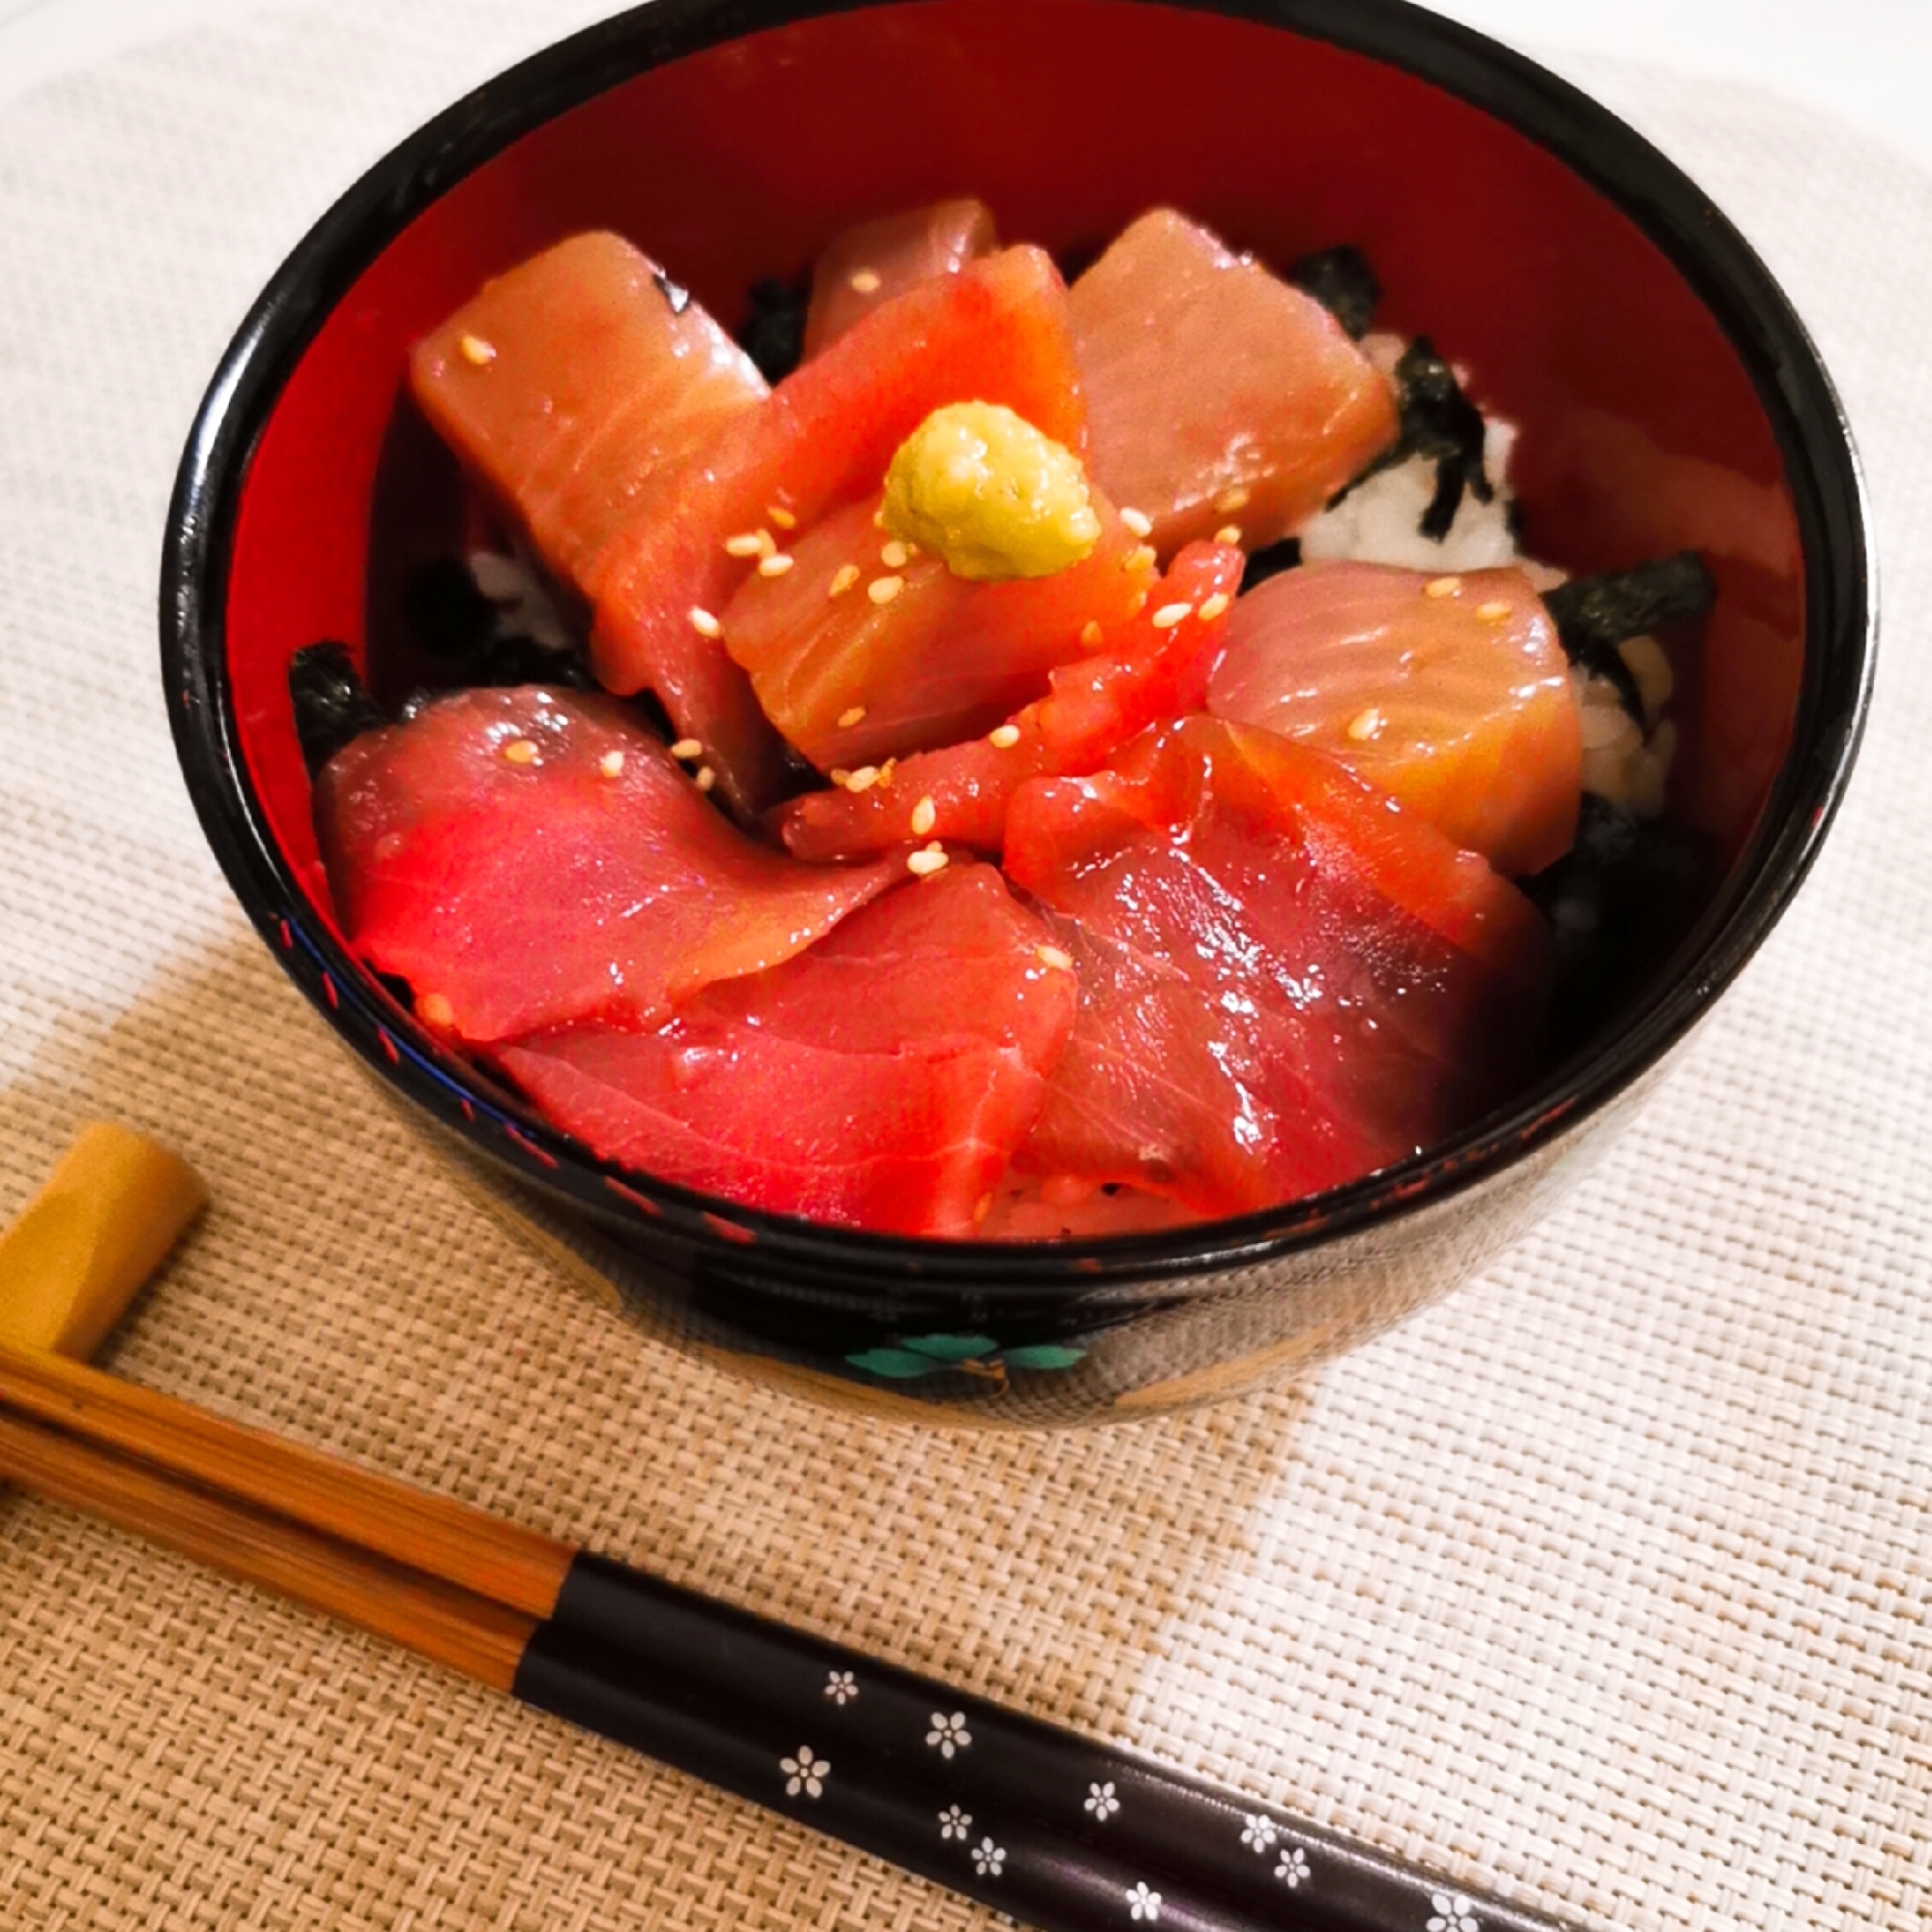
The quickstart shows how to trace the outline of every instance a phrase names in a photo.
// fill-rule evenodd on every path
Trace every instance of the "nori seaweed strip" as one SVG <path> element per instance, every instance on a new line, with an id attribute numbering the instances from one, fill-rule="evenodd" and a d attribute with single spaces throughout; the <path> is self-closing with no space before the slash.
<path id="1" fill-rule="evenodd" d="M 1245 594 L 1272 577 L 1300 566 L 1303 560 L 1300 539 L 1292 535 L 1248 555 L 1238 594 Z"/>
<path id="2" fill-rule="evenodd" d="M 1417 336 L 1398 362 L 1395 373 L 1398 391 L 1399 426 L 1396 441 L 1329 502 L 1332 508 L 1370 477 L 1418 455 L 1436 465 L 1435 494 L 1418 525 L 1420 533 L 1439 544 L 1447 538 L 1466 492 L 1486 505 L 1495 494 L 1485 466 L 1485 427 L 1482 414 L 1464 394 L 1450 364 L 1436 353 L 1428 336 Z"/>
<path id="3" fill-rule="evenodd" d="M 480 656 L 497 632 L 497 610 L 480 590 L 460 559 L 446 557 L 423 565 L 411 574 L 401 591 L 401 612 L 427 654 L 442 661 L 461 661 Z"/>
<path id="4" fill-rule="evenodd" d="M 1644 820 L 1600 795 L 1584 793 L 1572 850 L 1543 872 L 1518 883 L 1549 922 L 1556 941 L 1558 969 L 1549 1045 L 1554 1052 L 1567 1053 L 1593 1035 L 1658 964 L 1688 924 L 1708 871 L 1708 858 L 1693 836 L 1664 819 Z"/>
<path id="5" fill-rule="evenodd" d="M 361 734 L 384 726 L 389 721 L 368 694 L 346 645 L 328 639 L 298 650 L 289 664 L 288 685 L 298 738 L 311 779 L 317 777 L 335 753 Z"/>
<path id="6" fill-rule="evenodd" d="M 1328 308 L 1351 338 L 1359 341 L 1367 332 L 1384 291 L 1364 254 L 1355 246 L 1343 245 L 1302 256 L 1288 267 L 1287 279 Z"/>
<path id="7" fill-rule="evenodd" d="M 587 649 L 579 643 L 560 651 L 522 632 L 494 638 L 481 656 L 474 681 L 477 686 L 502 687 L 547 685 L 594 692 L 602 689 L 590 668 Z"/>
<path id="8" fill-rule="evenodd" d="M 810 298 L 810 277 L 792 285 L 767 276 L 754 283 L 750 291 L 751 311 L 736 332 L 735 338 L 767 382 L 774 385 L 790 375 L 802 360 L 806 319 Z"/>
<path id="9" fill-rule="evenodd" d="M 1575 578 L 1543 596 L 1570 661 L 1613 683 L 1625 709 L 1641 725 L 1646 722 L 1641 693 L 1618 648 L 1624 641 L 1652 632 L 1664 623 L 1700 618 L 1708 612 L 1715 597 L 1715 584 L 1698 552 L 1688 550 L 1626 570 Z"/>

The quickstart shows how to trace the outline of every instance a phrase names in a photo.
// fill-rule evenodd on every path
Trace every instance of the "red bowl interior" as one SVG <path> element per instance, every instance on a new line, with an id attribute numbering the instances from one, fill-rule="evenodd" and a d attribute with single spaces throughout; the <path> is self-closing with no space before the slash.
<path id="1" fill-rule="evenodd" d="M 754 278 L 801 271 L 830 236 L 852 220 L 942 195 L 973 191 L 992 202 L 1004 236 L 1061 249 L 1099 244 L 1148 205 L 1170 203 L 1276 262 L 1340 241 L 1363 246 L 1389 292 L 1378 323 L 1423 332 L 1472 372 L 1477 400 L 1522 424 L 1517 475 L 1531 548 L 1574 569 L 1625 564 L 1689 545 L 1704 551 L 1721 589 L 1698 662 L 1680 662 L 1678 812 L 1734 851 L 1743 844 L 1789 742 L 1802 661 L 1803 569 L 1791 493 L 1773 431 L 1739 356 L 1678 269 L 1619 208 L 1540 145 L 1444 90 L 1362 55 L 1249 20 L 1118 0 L 928 0 L 821 17 L 757 34 L 640 74 L 534 130 L 442 195 L 393 241 L 334 307 L 294 367 L 248 465 L 227 578 L 226 639 L 240 748 L 274 837 L 324 915 L 329 906 L 284 681 L 293 651 L 327 635 L 367 648 L 372 570 L 453 510 L 453 494 L 394 487 L 405 356 L 413 342 L 492 275 L 571 231 L 611 226 L 642 245 L 730 326 L 741 318 Z"/>

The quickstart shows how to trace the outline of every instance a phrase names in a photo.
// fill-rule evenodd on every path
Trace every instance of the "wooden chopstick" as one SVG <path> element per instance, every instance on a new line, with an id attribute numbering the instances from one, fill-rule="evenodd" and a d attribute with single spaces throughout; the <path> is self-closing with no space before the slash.
<path id="1" fill-rule="evenodd" d="M 500 1690 L 508 1691 L 539 1619 L 270 1512 L 252 1510 L 225 1493 L 201 1489 L 142 1461 L 0 1406 L 0 1474 L 38 1493 L 391 1641 Z"/>
<path id="2" fill-rule="evenodd" d="M 0 1346 L 0 1404 L 121 1456 L 137 1457 L 192 1485 L 228 1494 L 270 1513 L 541 1621 L 551 1615 L 576 1552 L 571 1546 L 468 1506 L 128 1382 L 59 1355 Z"/>
<path id="3" fill-rule="evenodd" d="M 0 1476 L 393 1641 L 533 1705 L 1053 1932 L 1104 1932 L 1131 1917 L 1177 1932 L 1262 1932 L 1294 1925 L 1329 1932 L 1415 1932 L 1450 1892 L 1482 1932 L 1551 1932 L 1554 1922 L 1456 1888 L 1311 1824 L 1129 1754 L 371 1473 L 61 1359 L 0 1346 Z"/>

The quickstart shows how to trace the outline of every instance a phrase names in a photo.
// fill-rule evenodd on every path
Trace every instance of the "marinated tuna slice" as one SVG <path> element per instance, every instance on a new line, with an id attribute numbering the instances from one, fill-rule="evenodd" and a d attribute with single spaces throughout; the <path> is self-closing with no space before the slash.
<path id="1" fill-rule="evenodd" d="M 1201 707 L 1245 562 L 1234 548 L 1202 544 L 1185 548 L 1136 616 L 1102 632 L 1089 655 L 1052 671 L 1048 696 L 1021 709 L 1001 731 L 899 761 L 888 783 L 808 793 L 780 809 L 777 825 L 788 849 L 800 857 L 825 859 L 882 852 L 907 840 L 934 838 L 996 854 L 1003 842 L 1008 802 L 1020 784 L 1045 773 L 1088 773 L 1103 764 L 1114 749 L 1153 723 L 1173 720 Z"/>
<path id="2" fill-rule="evenodd" d="M 724 611 L 724 640 L 745 670 L 765 711 L 789 741 L 822 770 L 856 768 L 991 729 L 1042 692 L 1053 668 L 1081 654 L 1088 626 L 1114 627 L 1129 620 L 1154 581 L 1153 563 L 1140 539 L 1103 503 L 1101 539 L 1088 558 L 1050 576 L 998 582 L 970 581 L 953 574 L 942 562 L 887 539 L 874 524 L 875 500 L 866 500 L 822 521 L 793 548 L 793 567 L 777 577 L 751 576 Z"/>
<path id="3" fill-rule="evenodd" d="M 1092 429 L 1092 475 L 1118 504 L 1138 508 L 1153 520 L 1155 544 L 1164 557 L 1231 522 L 1252 550 L 1290 533 L 1396 439 L 1399 425 L 1393 388 L 1319 302 L 1226 248 L 1215 237 L 1169 210 L 1155 210 L 1133 223 L 1072 288 L 1071 306 Z"/>
<path id="4" fill-rule="evenodd" d="M 1008 814 L 1007 874 L 1050 909 L 1060 952 L 1074 961 L 1082 995 L 1075 1029 L 1020 1165 L 1047 1176 L 1135 1185 L 1212 1216 L 1262 1208 L 1364 1175 L 1442 1139 L 1503 1094 L 1531 1048 L 1550 972 L 1548 935 L 1528 902 L 1485 864 L 1322 755 L 1268 733 L 1200 716 L 1137 739 L 1109 773 L 1034 781 L 1019 790 Z"/>
<path id="5" fill-rule="evenodd" d="M 318 834 L 336 907 L 351 943 L 380 970 L 408 980 L 422 1019 L 468 1043 L 487 1043 L 591 1020 L 643 1028 L 712 982 L 757 972 L 790 959 L 903 874 L 887 860 L 860 868 L 809 867 L 755 843 L 730 826 L 662 747 L 608 699 L 527 687 L 466 691 L 436 701 L 411 720 L 356 737 L 323 770 L 314 795 Z"/>
<path id="6" fill-rule="evenodd" d="M 625 694 L 655 684 L 664 664 L 681 662 L 695 627 L 705 633 L 753 567 L 761 530 L 772 547 L 793 528 L 808 530 L 830 511 L 878 493 L 897 447 L 937 407 L 966 399 L 1003 404 L 1080 455 L 1086 448 L 1085 416 L 1073 353 L 1065 289 L 1047 255 L 1022 246 L 995 254 L 882 303 L 824 352 L 778 385 L 767 401 L 732 424 L 686 477 L 663 513 L 628 526 L 601 573 L 591 645 L 593 668 L 606 687 Z"/>
<path id="7" fill-rule="evenodd" d="M 855 226 L 833 239 L 815 266 L 804 341 L 804 357 L 814 358 L 879 305 L 921 282 L 959 272 L 966 264 L 993 252 L 998 244 L 992 211 L 978 199 L 965 198 L 945 201 Z"/>
<path id="8" fill-rule="evenodd" d="M 1077 994 L 1071 973 L 1041 957 L 1048 936 L 988 866 L 959 866 L 883 896 L 801 956 L 768 972 L 706 989 L 653 1034 L 592 1025 L 545 1034 L 501 1049 L 495 1057 L 552 1120 L 608 1160 L 764 1209 L 887 1232 L 958 1237 L 970 1235 L 1012 1154 L 1032 1124 L 1072 1024 Z"/>
<path id="9" fill-rule="evenodd" d="M 411 387 L 421 408 L 507 522 L 524 535 L 548 570 L 587 603 L 594 600 L 606 558 L 626 529 L 655 524 L 682 495 L 686 471 L 730 424 L 763 402 L 769 392 L 755 367 L 706 313 L 648 258 L 617 235 L 591 232 L 561 243 L 495 280 L 417 347 L 411 360 Z M 627 689 L 652 688 L 680 733 L 705 742 L 729 800 L 747 814 L 765 805 L 781 787 L 783 748 L 760 713 L 747 682 L 717 642 L 688 626 L 666 631 Z"/>
<path id="10" fill-rule="evenodd" d="M 750 361 L 714 321 L 644 254 L 616 234 L 589 232 L 559 244 L 490 282 L 412 352 L 411 389 L 431 422 L 553 573 L 588 598 L 605 547 L 631 517 L 649 511 L 679 466 L 769 391 Z"/>
<path id="11" fill-rule="evenodd" d="M 1209 708 L 1223 717 L 1271 730 L 1330 754 L 1394 796 L 1451 839 L 1513 877 L 1537 873 L 1568 851 L 1575 834 L 1583 771 L 1580 717 L 1560 639 L 1527 576 L 1512 568 L 1435 577 L 1364 562 L 1313 563 L 1271 579 L 1240 601 L 1228 624 L 1226 651 L 1210 686 Z"/>

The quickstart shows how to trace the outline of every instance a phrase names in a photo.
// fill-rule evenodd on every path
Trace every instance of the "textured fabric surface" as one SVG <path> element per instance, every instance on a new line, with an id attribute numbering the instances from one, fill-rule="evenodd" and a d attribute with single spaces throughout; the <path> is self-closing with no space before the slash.
<path id="1" fill-rule="evenodd" d="M 176 775 L 156 678 L 152 602 L 167 487 L 199 389 L 254 289 L 350 176 L 457 91 L 594 10 L 525 0 L 341 0 L 207 27 L 33 89 L 0 119 L 0 1198 L 17 1203 L 82 1116 L 103 1112 L 169 1139 L 208 1175 L 216 1205 L 118 1343 L 120 1370 L 1278 1801 L 1399 1853 L 1606 1927 L 1914 1928 L 1932 1917 L 1932 1210 L 1926 1205 L 1932 911 L 1920 822 L 1932 712 L 1931 179 L 1834 126 L 1764 97 L 1608 67 L 1579 75 L 1681 159 L 1758 242 L 1808 318 L 1843 389 L 1873 476 L 1889 620 L 1879 698 L 1853 796 L 1804 895 L 1644 1118 L 1573 1200 L 1485 1281 L 1296 1388 L 1196 1416 L 1069 1438 L 953 1436 L 835 1418 L 664 1355 L 528 1258 L 386 1112 L 249 934 L 203 847 Z M 971 1927 L 992 1916 L 346 1632 L 58 1511 L 0 1496 L 0 1926 L 25 1928 Z"/>

